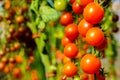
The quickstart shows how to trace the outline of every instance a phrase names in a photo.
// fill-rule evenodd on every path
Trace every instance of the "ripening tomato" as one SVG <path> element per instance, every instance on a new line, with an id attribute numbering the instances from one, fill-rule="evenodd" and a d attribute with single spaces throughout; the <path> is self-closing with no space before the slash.
<path id="1" fill-rule="evenodd" d="M 74 43 L 70 43 L 66 45 L 64 49 L 64 55 L 70 58 L 75 58 L 77 56 L 78 52 L 78 48 Z"/>
<path id="2" fill-rule="evenodd" d="M 78 26 L 74 23 L 70 24 L 69 25 L 65 27 L 65 32 L 64 32 L 66 37 L 68 37 L 71 41 L 75 40 L 78 36 Z"/>
<path id="3" fill-rule="evenodd" d="M 62 14 L 60 18 L 60 22 L 63 26 L 67 26 L 69 24 L 73 23 L 73 17 L 71 13 L 70 12 L 66 12 Z"/>
<path id="4" fill-rule="evenodd" d="M 86 34 L 86 39 L 87 43 L 88 43 L 93 46 L 97 46 L 101 44 L 103 42 L 104 38 L 104 34 L 101 29 L 97 27 L 92 27 L 94 28 L 89 29 L 87 33 Z"/>
<path id="5" fill-rule="evenodd" d="M 63 67 L 63 72 L 66 76 L 71 77 L 77 74 L 77 69 L 76 65 L 72 62 L 67 62 Z"/>
<path id="6" fill-rule="evenodd" d="M 81 5 L 75 1 L 72 5 L 72 9 L 75 14 L 81 14 L 83 11 L 83 9 Z"/>
<path id="7" fill-rule="evenodd" d="M 80 64 L 81 69 L 86 73 L 91 74 L 93 74 L 97 72 L 97 70 L 98 72 L 101 67 L 101 61 L 93 55 L 91 54 L 86 54 L 86 55 L 82 57 Z"/>
<path id="8" fill-rule="evenodd" d="M 70 38 L 68 38 L 65 36 L 64 36 L 61 41 L 62 43 L 63 48 L 64 47 L 69 43 L 70 43 L 72 42 L 68 39 Z"/>
<path id="9" fill-rule="evenodd" d="M 80 0 L 82 6 L 84 7 L 88 4 L 92 2 L 94 2 L 94 0 Z"/>
<path id="10" fill-rule="evenodd" d="M 54 2 L 54 6 L 56 10 L 61 11 L 65 10 L 67 6 L 67 4 L 66 0 L 55 0 Z"/>
<path id="11" fill-rule="evenodd" d="M 84 19 L 82 19 L 78 25 L 78 31 L 84 38 L 86 35 L 87 31 L 91 28 L 92 28 L 93 25 L 89 23 Z"/>
<path id="12" fill-rule="evenodd" d="M 104 50 L 102 49 L 106 48 L 107 44 L 107 40 L 108 39 L 104 38 L 103 42 L 99 45 L 95 47 L 99 50 Z"/>
<path id="13" fill-rule="evenodd" d="M 102 7 L 98 4 L 93 2 L 91 3 L 90 3 L 84 8 L 83 15 L 86 21 L 87 21 L 92 24 L 97 24 L 103 19 L 104 15 L 104 11 L 103 7 Z"/>
<path id="14" fill-rule="evenodd" d="M 72 5 L 75 1 L 76 0 L 69 0 Z"/>

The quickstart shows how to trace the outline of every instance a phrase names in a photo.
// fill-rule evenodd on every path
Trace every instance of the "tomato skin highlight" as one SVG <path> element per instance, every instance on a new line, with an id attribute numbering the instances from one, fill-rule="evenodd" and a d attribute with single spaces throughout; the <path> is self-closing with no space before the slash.
<path id="1" fill-rule="evenodd" d="M 70 38 L 68 38 L 65 36 L 64 36 L 61 41 L 63 47 L 64 47 L 69 43 L 70 43 L 72 42 L 68 39 Z"/>
<path id="2" fill-rule="evenodd" d="M 70 24 L 69 25 L 65 27 L 65 32 L 64 32 L 66 37 L 68 37 L 71 41 L 75 40 L 78 36 L 78 28 L 76 24 L 74 23 Z"/>
<path id="3" fill-rule="evenodd" d="M 67 26 L 69 24 L 73 23 L 73 17 L 71 13 L 70 12 L 66 12 L 62 14 L 60 18 L 60 22 L 63 26 Z"/>
<path id="4" fill-rule="evenodd" d="M 66 76 L 71 77 L 77 74 L 77 69 L 76 65 L 72 62 L 67 62 L 63 67 L 63 72 Z"/>
<path id="5" fill-rule="evenodd" d="M 82 6 L 84 7 L 90 3 L 95 1 L 93 0 L 80 0 Z"/>
<path id="6" fill-rule="evenodd" d="M 82 6 L 75 1 L 72 5 L 72 9 L 75 14 L 82 14 L 83 10 Z"/>
<path id="7" fill-rule="evenodd" d="M 101 61 L 97 58 L 91 54 L 87 54 L 84 56 L 83 57 L 81 60 L 80 65 L 81 68 L 85 73 L 92 74 L 96 73 L 98 70 L 99 72 L 99 70 L 101 67 Z"/>
<path id="8" fill-rule="evenodd" d="M 74 43 L 70 43 L 66 45 L 64 49 L 64 55 L 70 58 L 75 58 L 77 56 L 78 52 L 78 48 Z"/>
<path id="9" fill-rule="evenodd" d="M 84 8 L 83 15 L 86 21 L 87 21 L 92 24 L 97 24 L 103 19 L 104 15 L 104 9 L 98 4 L 93 2 L 91 3 L 90 3 Z"/>
<path id="10" fill-rule="evenodd" d="M 78 30 L 80 34 L 84 37 L 85 37 L 87 32 L 91 27 L 92 29 L 92 24 L 88 23 L 85 19 L 82 19 L 78 25 Z"/>
<path id="11" fill-rule="evenodd" d="M 97 46 L 101 44 L 103 42 L 104 38 L 104 34 L 101 29 L 97 27 L 92 27 L 94 28 L 89 29 L 87 33 L 86 34 L 86 39 L 87 43 L 93 46 Z"/>

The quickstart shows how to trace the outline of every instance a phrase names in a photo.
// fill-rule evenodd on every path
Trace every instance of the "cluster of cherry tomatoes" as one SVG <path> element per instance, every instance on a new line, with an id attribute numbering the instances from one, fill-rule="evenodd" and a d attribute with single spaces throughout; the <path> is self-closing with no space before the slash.
<path id="1" fill-rule="evenodd" d="M 104 17 L 104 8 L 99 4 L 93 0 L 80 0 L 80 3 L 74 0 L 70 0 L 71 6 L 73 12 L 65 11 L 63 13 L 60 18 L 60 24 L 64 26 L 65 26 L 64 35 L 66 35 L 62 38 L 61 42 L 64 48 L 64 57 L 66 57 L 70 59 L 64 63 L 63 70 L 63 74 L 68 77 L 74 77 L 75 75 L 79 75 L 79 71 L 78 67 L 80 67 L 84 73 L 89 74 L 93 74 L 97 75 L 98 80 L 105 80 L 104 74 L 102 77 L 100 73 L 101 63 L 100 59 L 96 57 L 96 53 L 95 52 L 90 54 L 83 54 L 80 60 L 80 65 L 78 66 L 76 66 L 76 63 L 74 61 L 79 52 L 79 46 L 82 44 L 76 44 L 76 40 L 78 40 L 80 38 L 84 38 L 87 44 L 94 47 L 96 49 L 101 51 L 105 48 L 107 44 L 107 40 L 105 36 L 103 31 L 102 30 L 100 25 L 99 27 L 99 24 L 102 20 Z M 60 11 L 62 11 L 66 8 L 64 8 L 66 6 L 65 1 L 60 0 L 62 1 L 60 2 L 62 3 L 56 6 L 57 2 L 57 0 L 56 0 L 55 4 L 55 8 Z M 82 15 L 82 17 L 78 18 L 78 23 L 75 23 L 75 20 L 73 14 L 78 15 Z M 58 6 L 62 4 L 63 1 L 64 3 L 63 8 L 61 8 Z M 86 80 L 88 79 L 83 79 Z M 64 61 L 64 58 L 63 59 Z"/>

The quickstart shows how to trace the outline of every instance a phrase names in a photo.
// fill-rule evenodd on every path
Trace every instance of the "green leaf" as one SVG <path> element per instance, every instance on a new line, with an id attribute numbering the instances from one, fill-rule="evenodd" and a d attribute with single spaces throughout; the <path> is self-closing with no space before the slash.
<path id="1" fill-rule="evenodd" d="M 38 27 L 40 30 L 41 32 L 45 27 L 45 22 L 43 21 L 39 21 Z"/>
<path id="2" fill-rule="evenodd" d="M 42 19 L 44 22 L 55 21 L 59 18 L 60 15 L 59 14 L 55 9 L 50 7 L 51 6 L 41 6 L 39 10 L 40 16 L 41 14 Z"/>

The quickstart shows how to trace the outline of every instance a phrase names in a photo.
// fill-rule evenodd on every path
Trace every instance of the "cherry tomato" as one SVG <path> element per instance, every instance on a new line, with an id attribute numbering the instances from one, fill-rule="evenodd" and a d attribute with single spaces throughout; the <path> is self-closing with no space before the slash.
<path id="1" fill-rule="evenodd" d="M 54 2 L 54 6 L 56 10 L 61 11 L 65 10 L 67 6 L 67 4 L 66 0 L 55 0 Z"/>
<path id="2" fill-rule="evenodd" d="M 62 61 L 64 56 L 62 52 L 59 50 L 58 49 L 55 53 L 57 59 L 61 61 Z"/>
<path id="3" fill-rule="evenodd" d="M 92 27 L 94 28 L 89 29 L 87 33 L 86 34 L 86 39 L 87 43 L 88 43 L 93 46 L 97 46 L 101 44 L 103 42 L 104 38 L 104 34 L 101 29 L 97 27 Z"/>
<path id="4" fill-rule="evenodd" d="M 76 0 L 69 0 L 72 5 L 75 1 Z"/>
<path id="5" fill-rule="evenodd" d="M 63 26 L 67 26 L 69 24 L 73 23 L 73 17 L 71 13 L 70 12 L 66 12 L 62 14 L 60 18 L 60 22 Z"/>
<path id="6" fill-rule="evenodd" d="M 92 2 L 94 2 L 94 0 L 80 0 L 82 6 L 84 7 L 88 4 Z"/>
<path id="7" fill-rule="evenodd" d="M 78 48 L 74 43 L 70 43 L 66 45 L 64 49 L 64 55 L 70 58 L 75 58 L 77 56 L 78 52 Z"/>
<path id="8" fill-rule="evenodd" d="M 64 47 L 69 43 L 70 43 L 72 42 L 68 39 L 70 38 L 68 38 L 65 36 L 64 36 L 61 41 L 62 43 L 63 48 Z"/>
<path id="9" fill-rule="evenodd" d="M 83 9 L 81 5 L 75 1 L 72 5 L 72 9 L 75 14 L 81 14 L 83 11 Z"/>
<path id="10" fill-rule="evenodd" d="M 16 22 L 20 24 L 24 22 L 24 18 L 21 14 L 21 16 L 17 16 L 16 18 Z"/>
<path id="11" fill-rule="evenodd" d="M 2 62 L 0 62 L 0 71 L 1 71 L 5 68 L 5 64 Z"/>
<path id="12" fill-rule="evenodd" d="M 15 55 L 15 61 L 20 64 L 24 61 L 23 60 L 22 56 L 18 55 Z"/>
<path id="13" fill-rule="evenodd" d="M 38 74 L 36 70 L 32 70 L 31 75 L 32 80 L 40 80 L 38 78 Z"/>
<path id="14" fill-rule="evenodd" d="M 80 76 L 80 80 L 88 80 L 88 74 L 81 74 Z"/>
<path id="15" fill-rule="evenodd" d="M 17 79 L 21 78 L 22 74 L 21 70 L 19 69 L 21 68 L 14 68 L 13 71 L 13 77 L 15 78 L 19 78 Z"/>
<path id="16" fill-rule="evenodd" d="M 71 62 L 67 62 L 63 67 L 63 72 L 66 76 L 71 77 L 77 74 L 77 68 L 75 64 Z"/>
<path id="17" fill-rule="evenodd" d="M 92 24 L 97 24 L 98 23 L 103 19 L 104 15 L 104 11 L 103 7 L 102 7 L 98 4 L 93 2 L 91 3 L 90 3 L 84 8 L 83 15 L 86 21 L 87 21 Z"/>
<path id="18" fill-rule="evenodd" d="M 80 64 L 81 69 L 86 73 L 91 74 L 93 74 L 97 72 L 97 70 L 98 72 L 101 67 L 101 61 L 97 58 L 91 54 L 86 54 L 86 55 L 82 57 Z"/>
<path id="19" fill-rule="evenodd" d="M 85 19 L 82 19 L 78 25 L 78 30 L 80 34 L 84 37 L 85 37 L 87 32 L 91 27 L 92 29 L 92 24 L 88 23 Z"/>
<path id="20" fill-rule="evenodd" d="M 64 55 L 63 58 L 63 62 L 64 64 L 71 61 L 72 60 L 68 57 Z"/>
<path id="21" fill-rule="evenodd" d="M 76 24 L 72 23 L 73 24 L 69 24 L 69 25 L 65 27 L 65 32 L 64 32 L 66 37 L 68 37 L 71 41 L 75 40 L 78 36 L 78 28 Z"/>
<path id="22" fill-rule="evenodd" d="M 104 75 L 100 73 L 100 72 L 99 70 L 96 74 L 97 80 L 105 80 L 105 76 Z"/>
<path id="23" fill-rule="evenodd" d="M 95 47 L 99 50 L 104 50 L 102 49 L 106 48 L 107 44 L 107 40 L 108 39 L 104 38 L 103 42 L 99 45 Z"/>

